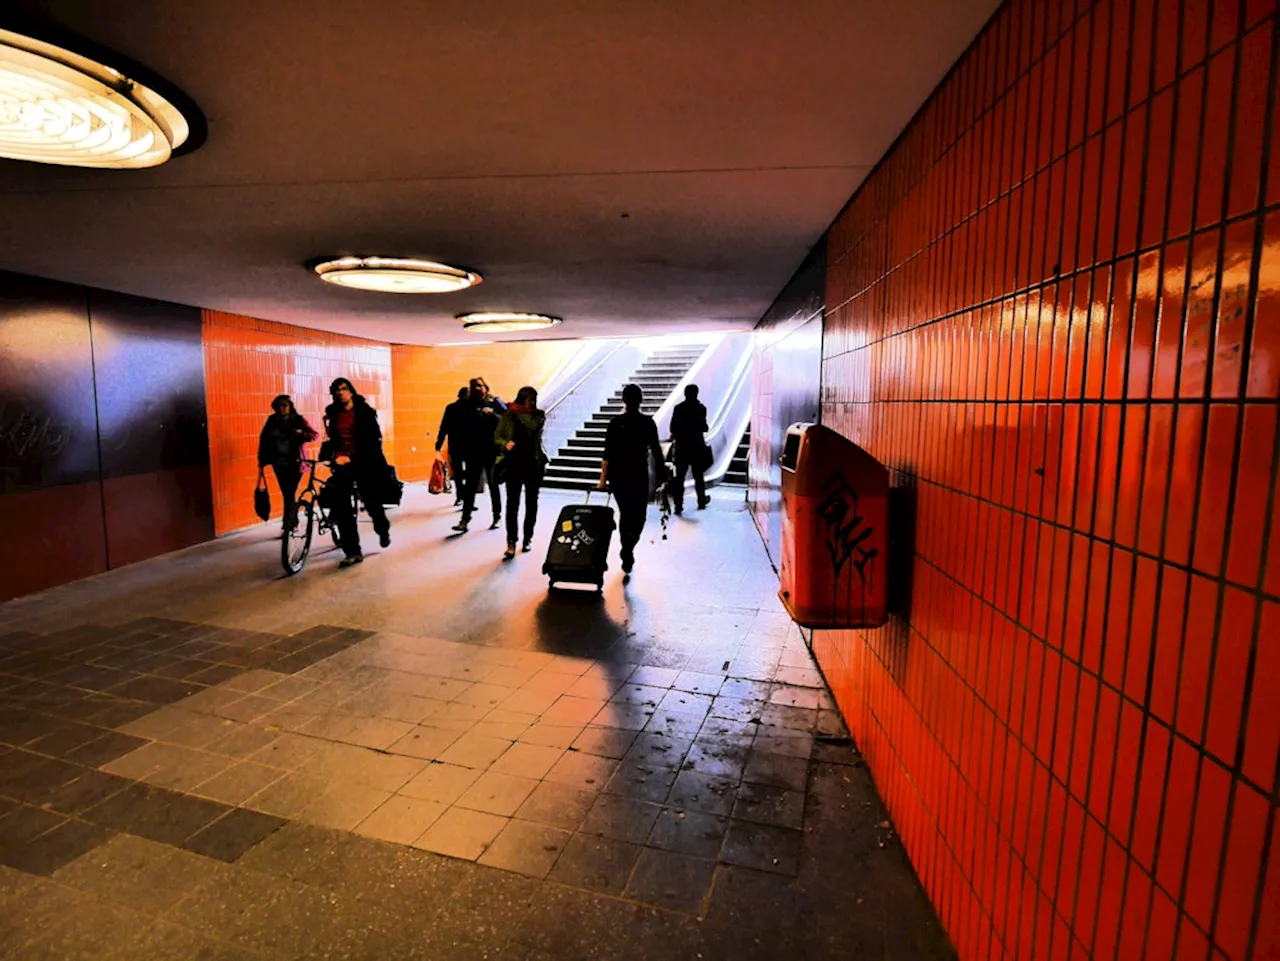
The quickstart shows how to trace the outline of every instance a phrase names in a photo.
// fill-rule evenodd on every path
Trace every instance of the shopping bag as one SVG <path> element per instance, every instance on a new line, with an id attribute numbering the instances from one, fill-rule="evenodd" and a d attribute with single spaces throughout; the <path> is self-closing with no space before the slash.
<path id="1" fill-rule="evenodd" d="M 271 511 L 270 498 L 265 478 L 264 470 L 260 468 L 257 484 L 254 493 L 254 507 L 256 515 L 263 521 L 269 520 Z"/>
<path id="2" fill-rule="evenodd" d="M 445 465 L 442 459 L 437 458 L 432 465 L 428 487 L 429 494 L 439 494 L 444 493 L 447 487 L 447 482 Z"/>

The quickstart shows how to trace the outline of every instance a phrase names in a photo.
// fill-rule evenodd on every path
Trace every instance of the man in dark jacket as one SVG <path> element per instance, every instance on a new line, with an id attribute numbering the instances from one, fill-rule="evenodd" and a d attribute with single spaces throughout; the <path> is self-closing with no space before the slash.
<path id="1" fill-rule="evenodd" d="M 606 430 L 605 452 L 597 489 L 611 491 L 618 503 L 621 566 L 628 580 L 635 564 L 634 549 L 640 538 L 647 518 L 647 508 L 650 497 L 650 456 L 657 465 L 660 482 L 666 477 L 657 427 L 652 417 L 640 411 L 644 393 L 638 385 L 628 384 L 623 388 L 622 397 L 625 411 L 611 419 Z"/>
<path id="2" fill-rule="evenodd" d="M 462 424 L 466 414 L 467 400 L 469 393 L 469 387 L 463 387 L 458 390 L 457 400 L 446 406 L 441 421 L 435 446 L 436 454 L 440 455 L 446 440 L 451 440 L 448 462 L 449 471 L 456 484 L 455 506 L 463 503 L 463 491 L 462 478 L 465 472 L 465 462 L 462 451 L 462 444 L 457 435 L 462 432 Z"/>
<path id="3" fill-rule="evenodd" d="M 332 458 L 333 471 L 324 491 L 325 501 L 331 505 L 331 515 L 339 533 L 339 540 L 345 556 L 339 566 L 348 567 L 363 561 L 357 522 L 352 500 L 352 485 L 356 486 L 383 548 L 390 545 L 389 523 L 381 500 L 387 480 L 387 463 L 382 447 L 382 436 L 376 413 L 346 378 L 338 378 L 331 383 L 330 391 L 334 402 L 325 409 L 325 425 Z"/>
<path id="4" fill-rule="evenodd" d="M 686 473 L 692 468 L 698 508 L 703 510 L 709 502 L 706 492 L 704 474 L 710 460 L 710 453 L 703 434 L 708 430 L 705 406 L 698 400 L 699 388 L 694 383 L 685 387 L 685 400 L 673 408 L 670 424 L 670 432 L 674 445 L 675 479 L 672 492 L 675 514 L 682 514 Z"/>
<path id="5" fill-rule="evenodd" d="M 259 436 L 258 461 L 260 470 L 270 465 L 281 490 L 283 508 L 282 523 L 284 531 L 290 530 L 295 522 L 294 499 L 301 476 L 301 450 L 305 444 L 315 439 L 317 434 L 302 415 L 298 414 L 289 395 L 280 394 L 272 402 L 274 414 L 268 417 Z"/>
<path id="6" fill-rule="evenodd" d="M 490 529 L 496 529 L 500 524 L 502 507 L 499 487 L 494 480 L 493 472 L 496 455 L 494 435 L 500 417 L 507 409 L 506 404 L 491 394 L 484 378 L 474 378 L 470 381 L 469 394 L 457 427 L 451 435 L 450 447 L 459 446 L 464 460 L 465 470 L 463 477 L 463 517 L 454 529 L 460 532 L 467 532 L 482 475 L 486 480 L 490 491 L 493 515 Z"/>

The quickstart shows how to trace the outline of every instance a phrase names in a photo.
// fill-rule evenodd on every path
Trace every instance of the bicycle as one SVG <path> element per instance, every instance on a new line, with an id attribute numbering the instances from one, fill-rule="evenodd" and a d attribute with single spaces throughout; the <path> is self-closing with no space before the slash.
<path id="1" fill-rule="evenodd" d="M 314 531 L 330 534 L 335 547 L 341 547 L 338 529 L 331 517 L 331 509 L 325 506 L 320 495 L 327 482 L 316 476 L 316 468 L 320 461 L 313 459 L 303 459 L 307 475 L 307 484 L 295 500 L 294 513 L 281 541 L 281 560 L 286 574 L 293 575 L 301 571 L 309 555 Z M 352 487 L 352 509 L 357 515 L 360 508 L 358 492 Z"/>

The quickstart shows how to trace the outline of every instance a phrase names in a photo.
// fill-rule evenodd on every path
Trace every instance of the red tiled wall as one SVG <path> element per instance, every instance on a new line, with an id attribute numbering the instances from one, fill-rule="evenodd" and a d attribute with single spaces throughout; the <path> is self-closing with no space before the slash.
<path id="1" fill-rule="evenodd" d="M 392 353 L 397 421 L 401 440 L 398 474 L 405 482 L 429 479 L 438 430 L 445 406 L 457 399 L 458 388 L 466 386 L 472 377 L 483 376 L 497 396 L 507 401 L 513 400 L 519 389 L 527 384 L 541 390 L 550 376 L 581 346 L 578 342 L 565 340 L 498 343 L 448 347 L 394 346 Z"/>
<path id="2" fill-rule="evenodd" d="M 323 409 L 329 403 L 328 384 L 338 376 L 348 377 L 378 412 L 388 459 L 395 460 L 391 346 L 387 344 L 207 310 L 203 322 L 208 421 L 216 533 L 222 534 L 256 524 L 252 494 L 257 476 L 257 442 L 264 420 L 271 412 L 270 401 L 280 393 L 290 394 L 299 410 L 322 435 Z M 281 506 L 278 488 L 268 475 L 274 517 L 279 515 Z M 310 457 L 318 451 L 318 442 L 307 448 Z"/>
<path id="3" fill-rule="evenodd" d="M 1277 398 L 1280 393 L 1280 152 L 1276 119 L 1276 9 L 1273 0 L 1011 0 L 998 13 L 829 232 L 822 418 L 880 458 L 917 497 L 911 611 L 877 632 L 818 632 L 817 653 L 923 881 L 963 958 L 1232 959 L 1280 957 L 1280 842 L 1275 827 L 1280 708 L 1280 518 L 1277 514 Z"/>

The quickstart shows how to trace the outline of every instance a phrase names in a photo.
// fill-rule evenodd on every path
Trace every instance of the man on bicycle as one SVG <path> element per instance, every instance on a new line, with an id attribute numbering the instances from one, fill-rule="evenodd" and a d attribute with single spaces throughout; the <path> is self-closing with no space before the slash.
<path id="1" fill-rule="evenodd" d="M 339 566 L 346 567 L 362 562 L 363 558 L 352 496 L 352 485 L 356 486 L 383 548 L 390 545 L 389 522 L 381 500 L 388 470 L 382 447 L 382 437 L 376 413 L 346 378 L 336 378 L 329 387 L 334 402 L 325 409 L 325 424 L 332 465 L 332 475 L 325 488 L 325 500 L 331 504 L 331 517 L 337 529 L 344 557 Z"/>

